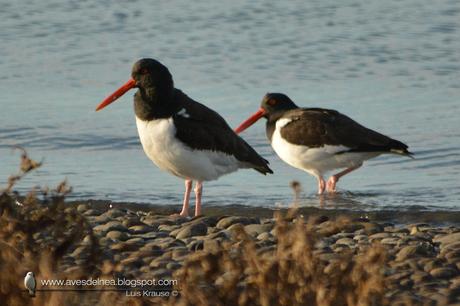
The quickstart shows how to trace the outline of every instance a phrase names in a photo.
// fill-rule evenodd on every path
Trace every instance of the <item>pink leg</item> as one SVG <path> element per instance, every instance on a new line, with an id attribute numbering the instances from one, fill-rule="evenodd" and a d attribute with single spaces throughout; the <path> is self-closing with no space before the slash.
<path id="1" fill-rule="evenodd" d="M 362 163 L 358 165 L 353 167 L 348 168 L 344 170 L 343 171 L 331 176 L 328 180 L 327 183 L 327 191 L 330 192 L 335 192 L 336 190 L 336 184 L 342 176 L 343 176 L 361 167 L 362 165 Z"/>
<path id="2" fill-rule="evenodd" d="M 192 188 L 192 180 L 186 180 L 185 183 L 185 190 L 183 203 L 183 207 L 180 213 L 180 216 L 185 216 L 183 217 L 189 216 L 189 203 L 190 195 Z"/>
<path id="3" fill-rule="evenodd" d="M 324 177 L 321 176 L 317 177 L 318 181 L 318 193 L 319 195 L 323 194 L 326 187 L 326 181 L 322 178 Z"/>
<path id="4" fill-rule="evenodd" d="M 195 187 L 194 192 L 195 190 L 195 216 L 199 216 L 201 213 L 201 206 L 202 188 L 202 182 L 198 181 L 197 180 Z"/>

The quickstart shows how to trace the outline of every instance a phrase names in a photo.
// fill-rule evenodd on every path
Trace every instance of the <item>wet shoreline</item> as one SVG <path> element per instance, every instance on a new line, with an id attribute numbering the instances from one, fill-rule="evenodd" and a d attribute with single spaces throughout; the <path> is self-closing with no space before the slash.
<path id="1" fill-rule="evenodd" d="M 332 218 L 340 216 L 346 216 L 353 219 L 366 219 L 377 222 L 388 222 L 397 225 L 402 225 L 414 223 L 427 223 L 432 225 L 445 226 L 451 225 L 456 226 L 460 226 L 460 211 L 448 210 L 430 210 L 420 209 L 419 207 L 399 209 L 371 210 L 372 211 L 362 210 L 330 209 L 311 207 L 298 207 L 299 214 L 305 217 L 314 216 L 324 216 Z M 132 202 L 116 202 L 101 200 L 76 200 L 74 201 L 68 201 L 66 205 L 75 206 L 82 204 L 86 204 L 93 208 L 101 211 L 105 211 L 114 208 L 133 210 L 167 215 L 176 213 L 181 210 L 181 205 L 162 205 Z M 241 215 L 255 217 L 271 218 L 275 212 L 286 212 L 289 208 L 278 208 L 260 207 L 240 205 L 203 205 L 203 212 L 205 216 L 234 216 Z M 192 213 L 192 207 L 190 211 Z"/>

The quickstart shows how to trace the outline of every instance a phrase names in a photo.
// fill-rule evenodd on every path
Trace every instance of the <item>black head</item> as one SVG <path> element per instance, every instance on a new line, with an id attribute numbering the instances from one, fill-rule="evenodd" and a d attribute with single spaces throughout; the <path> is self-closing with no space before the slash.
<path id="1" fill-rule="evenodd" d="M 174 86 L 172 76 L 167 67 L 162 64 L 156 60 L 148 58 L 145 58 L 138 61 L 133 65 L 132 72 L 132 77 L 136 82 L 136 87 L 147 90 L 148 91 L 153 90 L 157 93 L 165 92 L 169 92 L 173 90 Z"/>
<path id="2" fill-rule="evenodd" d="M 271 114 L 275 113 L 279 111 L 284 111 L 297 108 L 296 104 L 286 95 L 281 93 L 267 93 L 263 98 L 261 103 L 261 107 L 265 112 L 265 117 L 267 117 Z"/>
<path id="3" fill-rule="evenodd" d="M 136 87 L 140 89 L 135 96 L 135 103 L 150 105 L 151 108 L 160 101 L 166 102 L 170 100 L 173 95 L 174 87 L 172 76 L 166 66 L 153 59 L 141 59 L 134 64 L 132 69 L 131 78 L 123 85 L 105 99 L 97 106 L 96 111 L 102 109 L 119 98 L 128 91 Z"/>
<path id="4" fill-rule="evenodd" d="M 292 100 L 287 96 L 283 94 L 279 93 L 267 93 L 262 100 L 260 109 L 239 125 L 235 130 L 236 133 L 240 133 L 246 129 L 264 116 L 268 121 L 266 122 L 274 122 L 283 115 L 286 110 L 294 109 L 298 108 Z"/>

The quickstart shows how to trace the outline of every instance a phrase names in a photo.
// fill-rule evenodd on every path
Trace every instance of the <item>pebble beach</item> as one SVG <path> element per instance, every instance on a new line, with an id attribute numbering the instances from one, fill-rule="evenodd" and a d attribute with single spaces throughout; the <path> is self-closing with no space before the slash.
<path id="1" fill-rule="evenodd" d="M 274 254 L 279 251 L 279 235 L 276 218 L 267 216 L 262 217 L 254 216 L 254 211 L 242 212 L 238 215 L 214 214 L 192 218 L 174 217 L 170 216 L 171 207 L 158 207 L 154 210 L 126 208 L 121 205 L 106 209 L 99 203 L 90 202 L 81 204 L 75 203 L 65 210 L 76 210 L 86 218 L 93 230 L 94 235 L 103 251 L 103 260 L 116 266 L 116 274 L 133 279 L 178 279 L 181 269 L 196 257 L 205 254 L 218 254 L 224 245 L 237 249 L 241 246 L 242 240 L 250 240 L 257 255 Z M 310 251 L 325 275 L 333 275 L 336 263 L 341 261 L 345 256 L 352 259 L 372 248 L 378 247 L 380 252 L 386 255 L 380 270 L 384 284 L 383 298 L 393 305 L 460 305 L 460 228 L 458 224 L 448 223 L 441 225 L 431 225 L 426 223 L 397 224 L 384 221 L 374 221 L 365 217 L 347 216 L 343 214 L 332 216 L 317 214 L 310 216 L 300 215 L 285 222 L 285 226 L 291 226 L 299 220 L 305 220 L 315 237 Z M 75 270 L 88 254 L 88 247 L 91 237 L 85 235 L 80 243 L 76 244 L 63 256 L 61 270 L 68 274 Z M 33 237 L 38 243 L 47 244 L 54 238 L 36 233 Z M 220 275 L 211 286 L 220 286 L 225 280 L 225 275 Z M 168 303 L 167 299 L 156 297 L 155 303 Z M 179 283 L 175 288 L 183 295 L 180 288 L 185 285 Z M 240 235 L 244 231 L 244 238 Z"/>

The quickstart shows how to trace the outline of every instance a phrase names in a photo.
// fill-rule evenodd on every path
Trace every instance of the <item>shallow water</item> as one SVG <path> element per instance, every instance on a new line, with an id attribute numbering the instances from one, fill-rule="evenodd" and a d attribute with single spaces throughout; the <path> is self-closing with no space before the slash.
<path id="1" fill-rule="evenodd" d="M 294 198 L 288 183 L 297 179 L 302 185 L 302 203 L 307 206 L 322 206 L 349 209 L 460 209 L 460 188 L 457 178 L 460 168 L 460 39 L 460 3 L 456 1 L 387 1 L 380 3 L 360 3 L 356 1 L 343 1 L 334 5 L 318 1 L 293 1 L 286 3 L 259 1 L 235 1 L 224 4 L 211 1 L 170 1 L 155 5 L 135 1 L 115 3 L 107 1 L 57 1 L 45 0 L 27 3 L 11 2 L 3 4 L 0 13 L 0 107 L 0 185 L 18 168 L 19 152 L 11 149 L 12 145 L 22 145 L 35 159 L 45 158 L 45 166 L 19 183 L 16 189 L 24 191 L 37 184 L 55 185 L 65 177 L 74 188 L 72 197 L 144 202 L 162 204 L 178 204 L 182 199 L 183 184 L 180 180 L 160 171 L 144 156 L 137 137 L 130 93 L 100 113 L 94 113 L 94 107 L 107 95 L 128 79 L 132 63 L 140 57 L 155 57 L 169 67 L 174 76 L 176 85 L 192 97 L 216 110 L 234 127 L 257 109 L 265 92 L 284 92 L 300 105 L 334 108 L 363 124 L 407 143 L 416 155 L 415 160 L 393 156 L 383 156 L 366 163 L 363 168 L 339 182 L 340 194 L 318 198 L 314 178 L 281 162 L 268 145 L 262 121 L 242 134 L 270 163 L 276 175 L 264 177 L 254 171 L 243 170 L 205 185 L 205 203 L 229 205 L 287 206 Z"/>

